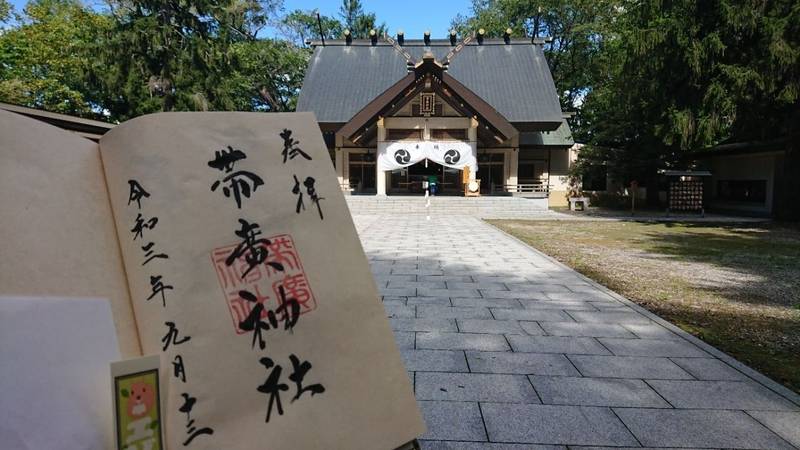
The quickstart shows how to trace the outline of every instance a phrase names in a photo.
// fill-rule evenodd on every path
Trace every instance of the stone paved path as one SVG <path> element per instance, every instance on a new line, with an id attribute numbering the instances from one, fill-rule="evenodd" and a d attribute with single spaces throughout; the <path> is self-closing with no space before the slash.
<path id="1" fill-rule="evenodd" d="M 463 216 L 425 220 L 424 216 L 355 216 L 366 252 L 428 426 L 422 442 L 425 449 L 506 450 L 572 448 L 720 448 L 783 449 L 800 448 L 800 409 L 796 397 L 779 395 L 780 389 L 767 380 L 762 384 L 747 376 L 760 377 L 711 348 L 658 323 L 662 321 L 585 280 L 579 275 L 477 219 Z"/>

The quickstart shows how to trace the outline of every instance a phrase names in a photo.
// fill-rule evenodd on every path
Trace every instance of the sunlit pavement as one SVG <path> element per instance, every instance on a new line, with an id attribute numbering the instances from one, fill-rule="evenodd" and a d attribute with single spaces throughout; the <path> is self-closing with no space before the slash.
<path id="1" fill-rule="evenodd" d="M 800 447 L 800 399 L 794 394 L 610 292 L 476 218 L 452 216 L 427 219 L 423 216 L 373 215 L 354 218 L 422 410 L 429 428 L 422 441 L 424 449 L 486 449 L 501 450 L 598 447 L 789 449 Z"/>

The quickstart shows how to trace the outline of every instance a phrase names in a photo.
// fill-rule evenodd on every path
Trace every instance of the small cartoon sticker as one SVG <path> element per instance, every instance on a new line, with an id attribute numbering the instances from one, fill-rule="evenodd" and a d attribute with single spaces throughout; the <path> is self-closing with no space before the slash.
<path id="1" fill-rule="evenodd" d="M 114 395 L 116 422 L 116 442 L 118 450 L 163 450 L 163 445 L 160 400 L 158 360 L 156 356 L 156 367 L 132 373 L 114 374 Z M 134 361 L 123 361 L 128 364 Z M 142 358 L 152 361 L 152 358 Z M 112 364 L 112 374 L 114 369 Z"/>

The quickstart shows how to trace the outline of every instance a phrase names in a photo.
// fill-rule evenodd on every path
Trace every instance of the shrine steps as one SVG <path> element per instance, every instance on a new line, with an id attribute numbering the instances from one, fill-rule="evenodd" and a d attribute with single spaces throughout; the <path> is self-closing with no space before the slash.
<path id="1" fill-rule="evenodd" d="M 430 207 L 426 208 L 426 199 L 421 196 L 383 196 L 348 195 L 346 199 L 352 215 L 421 215 L 442 216 L 463 215 L 484 218 L 544 218 L 553 213 L 548 210 L 548 202 L 546 198 L 535 199 L 514 197 L 463 197 L 439 196 L 430 198 Z"/>

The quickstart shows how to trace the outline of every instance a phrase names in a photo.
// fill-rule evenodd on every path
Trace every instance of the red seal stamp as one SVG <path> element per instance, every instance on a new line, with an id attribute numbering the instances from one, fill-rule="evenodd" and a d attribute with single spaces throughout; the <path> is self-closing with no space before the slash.
<path id="1" fill-rule="evenodd" d="M 280 306 L 283 300 L 280 293 L 281 286 L 287 299 L 294 299 L 299 303 L 301 315 L 317 308 L 316 301 L 303 268 L 300 258 L 291 236 L 286 233 L 267 238 L 268 244 L 260 244 L 260 251 L 266 250 L 267 254 L 265 261 L 253 266 L 244 253 L 233 260 L 229 266 L 228 259 L 237 249 L 237 244 L 214 249 L 211 255 L 217 276 L 237 334 L 243 334 L 247 331 L 241 330 L 239 324 L 247 318 L 255 304 L 242 299 L 239 292 L 245 290 L 253 294 L 263 306 L 262 320 L 266 316 L 267 311 L 274 310 Z"/>

